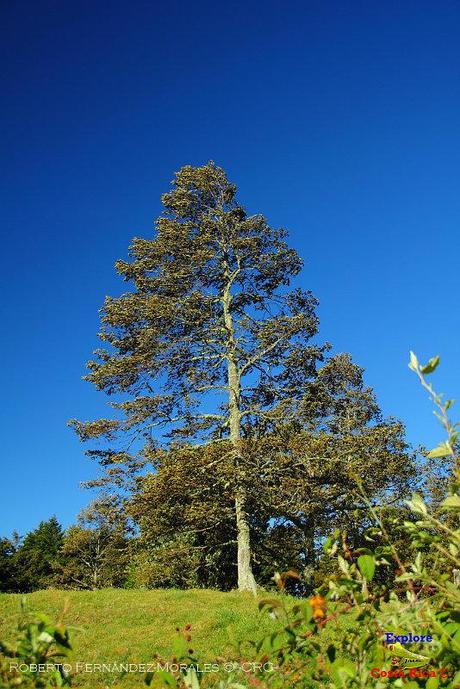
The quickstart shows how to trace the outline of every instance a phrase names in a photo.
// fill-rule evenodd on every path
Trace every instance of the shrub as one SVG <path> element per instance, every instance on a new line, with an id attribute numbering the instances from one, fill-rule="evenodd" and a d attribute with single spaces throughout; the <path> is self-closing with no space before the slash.
<path id="1" fill-rule="evenodd" d="M 19 622 L 17 630 L 17 640 L 13 646 L 0 641 L 0 689 L 19 687 L 23 689 L 45 689 L 52 687 L 70 686 L 71 682 L 70 674 L 66 672 L 66 663 L 61 662 L 67 659 L 71 649 L 69 630 L 59 624 L 54 624 L 44 615 L 38 614 L 32 619 L 28 619 L 22 604 L 23 619 Z"/>

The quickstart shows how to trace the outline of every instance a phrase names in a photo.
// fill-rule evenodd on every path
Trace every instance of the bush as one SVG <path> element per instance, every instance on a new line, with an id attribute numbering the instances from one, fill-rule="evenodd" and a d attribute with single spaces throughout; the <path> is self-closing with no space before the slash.
<path id="1" fill-rule="evenodd" d="M 23 619 L 19 622 L 17 632 L 17 640 L 14 646 L 0 641 L 0 689 L 16 687 L 23 689 L 45 689 L 52 687 L 70 686 L 71 682 L 70 674 L 66 672 L 66 663 L 61 662 L 67 660 L 71 647 L 68 629 L 59 624 L 54 624 L 44 615 L 38 614 L 32 619 L 28 619 L 23 604 L 22 609 Z"/>

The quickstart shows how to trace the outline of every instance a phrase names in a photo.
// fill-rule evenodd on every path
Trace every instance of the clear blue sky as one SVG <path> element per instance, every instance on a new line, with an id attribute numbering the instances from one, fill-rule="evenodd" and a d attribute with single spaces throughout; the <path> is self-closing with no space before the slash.
<path id="1" fill-rule="evenodd" d="M 98 311 L 106 294 L 116 295 L 124 288 L 112 269 L 134 235 L 148 236 L 174 171 L 184 164 L 198 165 L 212 159 L 227 170 L 249 212 L 263 212 L 273 225 L 289 228 L 292 243 L 307 263 L 301 281 L 320 298 L 321 337 L 333 343 L 336 351 L 350 351 L 375 389 L 384 412 L 404 419 L 410 441 L 435 444 L 440 436 L 429 403 L 406 366 L 410 347 L 424 359 L 439 352 L 443 358 L 438 387 L 460 397 L 458 280 L 460 201 L 458 185 L 460 162 L 460 5 L 453 1 L 323 2 L 172 2 L 101 0 L 2 0 L 0 7 L 2 77 L 1 146 L 4 174 L 0 192 L 2 228 L 2 473 L 0 534 L 23 533 L 54 513 L 67 526 L 91 496 L 78 486 L 95 472 L 66 423 L 69 417 L 88 419 L 106 414 L 105 396 L 81 380 L 85 363 L 97 343 Z"/>

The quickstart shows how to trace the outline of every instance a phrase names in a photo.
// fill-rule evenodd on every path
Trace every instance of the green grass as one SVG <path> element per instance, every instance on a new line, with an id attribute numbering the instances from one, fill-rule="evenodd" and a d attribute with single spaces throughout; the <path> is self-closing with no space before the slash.
<path id="1" fill-rule="evenodd" d="M 108 589 L 97 591 L 72 591 L 50 590 L 35 592 L 26 596 L 26 605 L 29 612 L 45 613 L 54 621 L 60 620 L 65 626 L 77 628 L 71 632 L 73 650 L 71 662 L 96 663 L 152 663 L 154 652 L 170 660 L 173 641 L 177 636 L 176 627 L 183 628 L 187 623 L 192 625 L 190 645 L 202 662 L 210 662 L 219 657 L 229 660 L 237 657 L 235 647 L 238 640 L 258 638 L 274 629 L 273 623 L 265 613 L 259 613 L 256 600 L 250 596 L 234 592 L 226 593 L 210 590 L 119 590 Z M 16 594 L 0 594 L 0 639 L 14 643 L 16 627 L 21 615 L 20 604 L 23 596 Z M 142 687 L 143 676 L 131 674 L 124 677 L 121 682 L 116 675 L 109 673 L 79 673 L 73 682 L 74 686 L 103 688 L 121 686 Z"/>

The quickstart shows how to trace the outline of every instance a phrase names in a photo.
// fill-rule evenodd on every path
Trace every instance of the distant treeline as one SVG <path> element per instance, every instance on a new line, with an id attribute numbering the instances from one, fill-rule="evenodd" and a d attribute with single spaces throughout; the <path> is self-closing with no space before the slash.
<path id="1" fill-rule="evenodd" d="M 16 532 L 11 538 L 0 538 L 0 590 L 4 592 L 27 592 L 50 587 L 89 589 L 111 586 L 125 586 L 127 570 L 128 537 L 122 531 L 102 525 L 85 526 L 81 524 L 75 525 L 64 531 L 54 515 L 49 520 L 41 522 L 36 529 L 30 532 L 22 539 Z"/>

